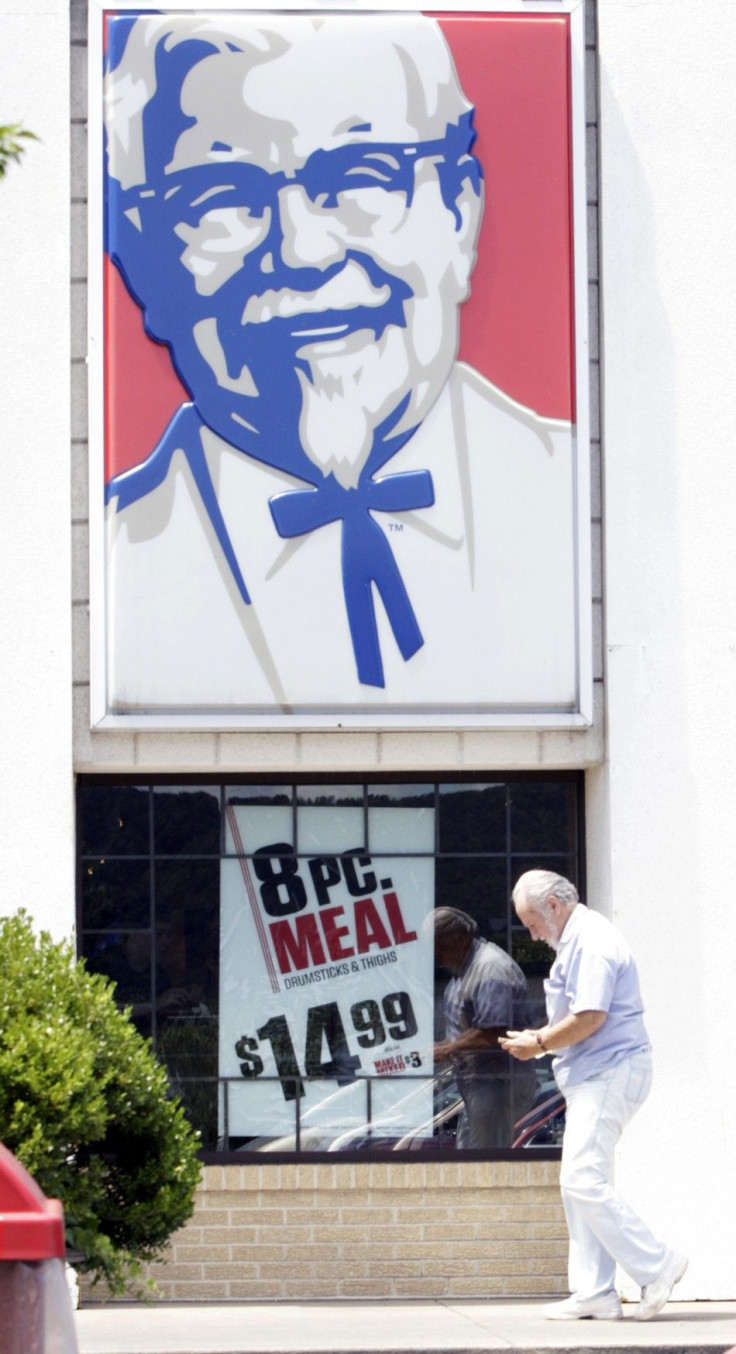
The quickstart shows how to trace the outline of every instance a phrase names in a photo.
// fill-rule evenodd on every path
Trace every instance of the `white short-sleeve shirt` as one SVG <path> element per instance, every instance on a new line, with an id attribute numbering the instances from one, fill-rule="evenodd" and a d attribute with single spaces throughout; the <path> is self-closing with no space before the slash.
<path id="1" fill-rule="evenodd" d="M 607 1018 L 601 1028 L 580 1043 L 561 1050 L 555 1057 L 553 1067 L 555 1078 L 561 1090 L 601 1073 L 635 1052 L 650 1047 L 643 1017 L 644 1010 L 636 966 L 624 936 L 605 918 L 581 904 L 574 908 L 560 938 L 556 958 L 545 986 L 548 1023 L 552 1026 L 569 1015 L 588 1010 L 607 1012 Z"/>

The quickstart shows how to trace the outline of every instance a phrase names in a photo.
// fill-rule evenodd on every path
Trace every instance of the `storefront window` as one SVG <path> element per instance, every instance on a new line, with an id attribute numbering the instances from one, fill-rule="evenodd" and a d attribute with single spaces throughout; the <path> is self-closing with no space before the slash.
<path id="1" fill-rule="evenodd" d="M 259 1154 L 405 1152 L 500 1154 L 556 1145 L 560 1121 L 547 1062 L 513 1066 L 495 1049 L 437 1061 L 432 1053 L 466 998 L 449 971 L 436 962 L 431 912 L 436 908 L 458 908 L 476 923 L 481 938 L 513 957 L 518 968 L 486 948 L 509 991 L 508 1021 L 540 1021 L 550 952 L 517 925 L 509 897 L 516 877 L 528 867 L 552 868 L 580 882 L 580 779 L 574 774 L 549 778 L 509 776 L 477 782 L 294 783 L 115 783 L 101 778 L 79 778 L 80 948 L 90 968 L 109 976 L 142 1033 L 151 1039 L 208 1152 L 248 1159 Z"/>

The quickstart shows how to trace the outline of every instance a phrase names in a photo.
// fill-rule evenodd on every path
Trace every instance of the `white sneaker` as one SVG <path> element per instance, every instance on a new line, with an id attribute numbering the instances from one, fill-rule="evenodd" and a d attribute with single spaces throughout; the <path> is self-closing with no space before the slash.
<path id="1" fill-rule="evenodd" d="M 670 1256 L 656 1279 L 642 1289 L 640 1302 L 635 1313 L 636 1320 L 649 1320 L 661 1310 L 669 1300 L 674 1287 L 685 1274 L 688 1264 L 687 1257 L 672 1251 Z"/>
<path id="2" fill-rule="evenodd" d="M 620 1320 L 624 1317 L 618 1294 L 611 1289 L 608 1293 L 586 1299 L 574 1294 L 564 1300 L 546 1305 L 543 1310 L 544 1318 L 552 1320 L 583 1319 Z"/>

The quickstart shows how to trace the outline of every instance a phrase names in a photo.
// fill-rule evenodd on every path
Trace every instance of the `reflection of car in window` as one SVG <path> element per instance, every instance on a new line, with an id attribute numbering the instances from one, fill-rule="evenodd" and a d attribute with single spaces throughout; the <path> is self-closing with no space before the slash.
<path id="1" fill-rule="evenodd" d="M 551 1079 L 540 1086 L 527 1113 L 516 1122 L 511 1147 L 517 1148 L 557 1146 L 561 1144 L 565 1121 L 565 1101 L 555 1082 Z"/>
<path id="2" fill-rule="evenodd" d="M 450 1069 L 446 1069 L 432 1079 L 432 1112 L 427 1118 L 421 1115 L 427 1104 L 425 1079 L 392 1107 L 391 1111 L 368 1120 L 345 1098 L 353 1088 L 341 1088 L 302 1117 L 298 1148 L 302 1151 L 400 1151 L 445 1152 L 456 1148 L 457 1129 L 464 1103 Z M 556 1147 L 561 1143 L 565 1116 L 565 1101 L 552 1079 L 546 1079 L 539 1084 L 528 1111 L 514 1124 L 509 1147 L 526 1149 Z M 297 1150 L 296 1134 L 271 1138 L 255 1138 L 242 1145 L 240 1151 L 281 1152 Z"/>

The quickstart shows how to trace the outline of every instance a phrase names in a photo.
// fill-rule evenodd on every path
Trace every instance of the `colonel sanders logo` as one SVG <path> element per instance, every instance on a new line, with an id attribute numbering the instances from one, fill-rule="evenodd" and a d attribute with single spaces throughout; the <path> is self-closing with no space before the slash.
<path id="1" fill-rule="evenodd" d="M 113 478 L 107 489 L 111 510 L 112 703 L 122 709 L 159 705 L 156 674 L 170 659 L 176 668 L 170 705 L 186 707 L 201 690 L 203 705 L 260 707 L 270 697 L 284 708 L 318 708 L 322 691 L 336 704 L 329 673 L 350 671 L 351 701 L 375 692 L 401 703 L 409 690 L 403 671 L 420 661 L 418 700 L 444 702 L 448 683 L 431 678 L 440 651 L 432 620 L 455 567 L 436 569 L 433 604 L 418 606 L 427 542 L 462 554 L 470 602 L 447 600 L 466 630 L 494 624 L 487 591 L 501 584 L 469 518 L 478 445 L 491 457 L 499 420 L 541 450 L 537 457 L 521 447 L 521 485 L 511 491 L 532 507 L 533 530 L 549 509 L 551 529 L 573 532 L 560 485 L 570 497 L 570 441 L 568 425 L 539 420 L 456 363 L 461 305 L 468 295 L 483 207 L 483 170 L 474 154 L 473 110 L 461 89 L 439 25 L 425 16 L 180 15 L 121 17 L 111 20 L 106 83 L 108 249 L 154 340 L 166 344 L 189 396 L 144 464 Z M 571 607 L 573 562 L 570 541 L 552 553 L 559 592 L 558 619 Z M 195 594 L 212 559 L 227 590 L 227 615 L 205 596 L 200 631 Z M 571 700 L 570 622 L 560 622 L 558 704 Z M 444 501 L 459 504 L 453 523 L 441 520 L 438 451 L 456 469 Z M 314 642 L 289 653 L 284 633 L 312 608 Z M 216 665 L 219 646 L 230 675 L 189 682 L 204 649 Z M 404 523 L 417 528 L 416 564 L 398 557 Z M 501 700 L 506 688 L 503 627 L 492 639 Z M 207 538 L 208 561 L 193 579 L 197 534 Z M 538 508 L 531 477 L 536 458 L 543 479 Z M 148 678 L 141 674 L 141 633 L 151 658 Z M 525 623 L 550 609 L 543 599 Z M 293 580 L 275 603 L 286 570 Z"/>

